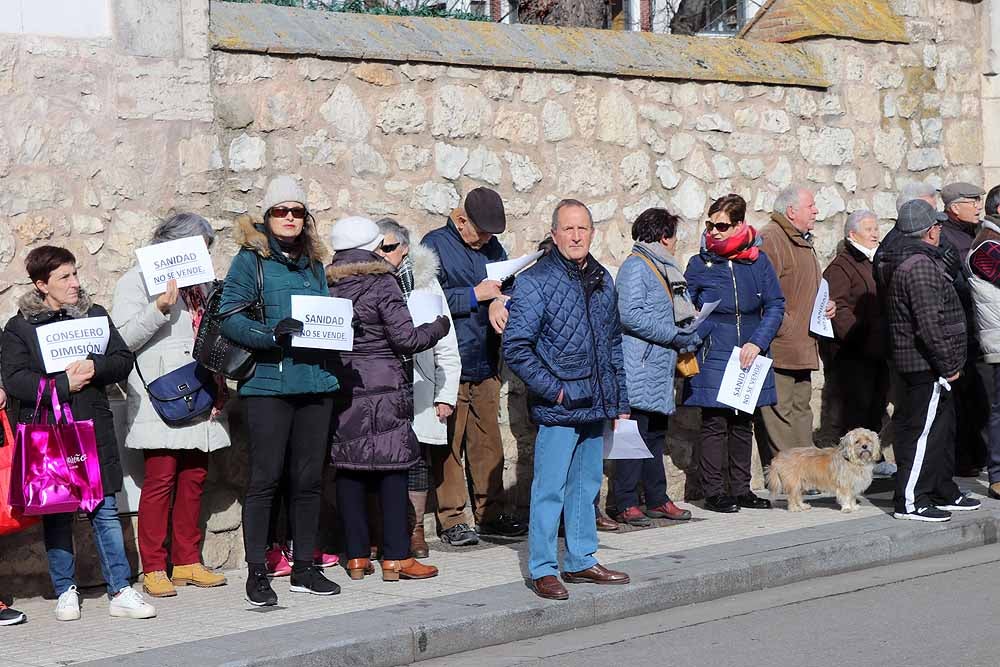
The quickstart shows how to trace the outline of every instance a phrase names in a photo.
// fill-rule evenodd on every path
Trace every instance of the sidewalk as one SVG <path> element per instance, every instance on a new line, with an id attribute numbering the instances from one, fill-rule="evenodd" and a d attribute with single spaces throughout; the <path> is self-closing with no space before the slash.
<path id="1" fill-rule="evenodd" d="M 37 599 L 18 601 L 17 607 L 29 615 L 28 624 L 1 629 L 3 664 L 12 667 L 78 664 L 121 665 L 397 665 L 748 591 L 875 565 L 954 551 L 995 542 L 1000 521 L 1000 502 L 984 500 L 983 510 L 957 514 L 950 523 L 935 524 L 895 521 L 889 515 L 889 482 L 878 480 L 858 513 L 842 514 L 831 497 L 817 499 L 811 512 L 788 513 L 780 500 L 778 509 L 719 516 L 690 505 L 695 517 L 691 522 L 600 535 L 599 560 L 630 572 L 633 584 L 623 587 L 571 586 L 569 602 L 541 601 L 526 588 L 522 574 L 527 551 L 524 541 L 486 544 L 461 551 L 433 543 L 431 561 L 443 571 L 437 579 L 384 584 L 377 576 L 353 583 L 340 568 L 328 571 L 343 588 L 342 595 L 326 598 L 288 593 L 287 579 L 276 581 L 280 607 L 252 610 L 243 600 L 244 572 L 229 572 L 229 586 L 205 590 L 181 588 L 178 597 L 155 601 L 160 617 L 151 621 L 114 620 L 107 615 L 108 602 L 100 591 L 86 591 L 82 621 L 59 624 L 52 616 L 53 601 Z M 979 480 L 960 480 L 978 496 L 986 489 Z"/>

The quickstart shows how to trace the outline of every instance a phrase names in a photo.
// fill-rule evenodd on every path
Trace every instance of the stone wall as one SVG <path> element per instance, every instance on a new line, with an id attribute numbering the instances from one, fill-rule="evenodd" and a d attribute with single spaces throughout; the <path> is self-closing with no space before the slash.
<path id="1" fill-rule="evenodd" d="M 470 188 L 489 184 L 504 196 L 510 224 L 501 239 L 511 256 L 531 251 L 547 233 L 549 212 L 560 197 L 573 196 L 590 203 L 598 227 L 593 252 L 614 271 L 630 250 L 629 224 L 645 207 L 666 206 L 684 217 L 678 253 L 685 259 L 697 250 L 701 219 L 713 198 L 733 191 L 750 202 L 752 223 L 762 225 L 778 190 L 796 180 L 815 187 L 820 211 L 816 244 L 824 262 L 834 254 L 846 212 L 872 207 L 889 226 L 897 187 L 910 179 L 982 181 L 980 79 L 982 50 L 979 46 L 980 5 L 956 0 L 896 0 L 892 5 L 905 19 L 911 44 L 893 45 L 828 39 L 809 42 L 802 47 L 823 62 L 830 88 L 822 89 L 554 74 L 426 64 L 366 62 L 208 50 L 205 0 L 185 0 L 177 12 L 152 23 L 118 11 L 114 40 L 85 41 L 0 35 L 0 312 L 6 317 L 27 285 L 21 260 L 32 247 L 44 243 L 64 244 L 78 253 L 83 279 L 104 304 L 159 217 L 186 209 L 205 215 L 222 235 L 212 252 L 222 272 L 236 248 L 228 232 L 237 213 L 259 215 L 262 190 L 270 176 L 288 172 L 301 179 L 323 231 L 343 215 L 394 216 L 420 236 L 439 224 Z M 242 454 L 243 429 L 234 413 L 235 448 L 215 458 L 206 506 L 208 564 L 237 566 L 242 557 L 237 496 L 246 472 Z M 501 405 L 508 459 L 505 475 L 511 506 L 527 506 L 532 430 L 525 414 L 521 384 L 508 377 Z M 672 423 L 669 466 L 672 497 L 697 497 L 698 490 L 685 482 L 697 436 L 698 414 L 682 409 Z M 35 575 L 44 588 L 44 559 L 36 530 L 0 540 L 0 589 L 14 573 Z M 166 21 L 174 33 L 151 44 L 135 32 Z"/>

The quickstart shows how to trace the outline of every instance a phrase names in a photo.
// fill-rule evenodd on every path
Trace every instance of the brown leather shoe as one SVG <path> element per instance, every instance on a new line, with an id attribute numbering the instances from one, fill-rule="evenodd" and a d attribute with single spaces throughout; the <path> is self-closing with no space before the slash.
<path id="1" fill-rule="evenodd" d="M 532 590 L 541 598 L 556 600 L 566 600 L 569 596 L 567 589 L 563 585 L 554 575 L 548 575 L 537 579 L 532 580 Z"/>
<path id="2" fill-rule="evenodd" d="M 439 570 L 435 567 L 426 565 L 420 563 L 413 558 L 401 560 L 384 560 L 380 561 L 382 569 L 383 581 L 397 581 L 400 579 L 425 579 L 437 576 Z"/>
<path id="3" fill-rule="evenodd" d="M 362 580 L 364 576 L 374 574 L 375 568 L 369 558 L 356 558 L 348 561 L 345 566 L 351 580 Z"/>
<path id="4" fill-rule="evenodd" d="M 414 529 L 411 535 L 410 547 L 411 551 L 411 557 L 422 559 L 429 557 L 429 548 L 426 542 L 423 524 L 419 524 Z"/>
<path id="5" fill-rule="evenodd" d="M 568 583 L 622 584 L 628 584 L 630 581 L 629 575 L 621 572 L 610 570 L 599 564 L 593 566 L 585 570 L 577 572 L 562 572 L 562 580 Z"/>
<path id="6" fill-rule="evenodd" d="M 599 532 L 614 532 L 618 531 L 620 527 L 618 523 L 598 512 L 596 518 L 596 527 Z"/>

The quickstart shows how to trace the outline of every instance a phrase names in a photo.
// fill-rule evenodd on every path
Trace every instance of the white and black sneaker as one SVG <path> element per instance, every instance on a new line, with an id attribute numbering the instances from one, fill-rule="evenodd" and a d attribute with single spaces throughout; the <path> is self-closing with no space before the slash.
<path id="1" fill-rule="evenodd" d="M 931 506 L 917 508 L 914 512 L 894 512 L 893 517 L 897 519 L 904 519 L 928 522 L 945 522 L 950 520 L 952 516 L 950 512 Z"/>
<path id="2" fill-rule="evenodd" d="M 24 613 L 6 606 L 7 605 L 0 601 L 0 626 L 16 625 L 25 622 L 27 617 Z"/>
<path id="3" fill-rule="evenodd" d="M 461 523 L 441 532 L 440 537 L 441 541 L 452 546 L 469 546 L 479 544 L 479 534 L 465 523 Z"/>
<path id="4" fill-rule="evenodd" d="M 959 496 L 956 500 L 949 504 L 943 505 L 936 505 L 937 509 L 947 511 L 971 511 L 980 509 L 981 505 L 980 501 L 964 494 Z"/>
<path id="5" fill-rule="evenodd" d="M 303 569 L 293 569 L 290 580 L 290 592 L 306 593 L 323 596 L 329 596 L 339 594 L 341 590 L 339 585 L 327 579 L 316 566 L 310 566 Z"/>
<path id="6" fill-rule="evenodd" d="M 265 565 L 250 565 L 248 568 L 248 576 L 246 584 L 246 599 L 251 605 L 260 607 L 265 606 L 273 606 L 277 604 L 278 599 L 270 584 Z"/>

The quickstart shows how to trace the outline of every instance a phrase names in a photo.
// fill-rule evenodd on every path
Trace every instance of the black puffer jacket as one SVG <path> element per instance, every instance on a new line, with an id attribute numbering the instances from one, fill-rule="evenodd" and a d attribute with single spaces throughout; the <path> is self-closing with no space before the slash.
<path id="1" fill-rule="evenodd" d="M 39 381 L 44 375 L 44 365 L 36 333 L 38 327 L 68 319 L 109 316 L 102 306 L 93 304 L 89 296 L 81 290 L 80 299 L 76 306 L 53 311 L 44 303 L 39 292 L 32 289 L 19 300 L 19 313 L 9 320 L 3 332 L 1 359 L 3 384 L 7 392 L 19 402 L 18 422 L 29 422 L 33 415 Z M 88 358 L 94 362 L 95 373 L 90 383 L 78 392 L 70 393 L 68 377 L 64 371 L 48 376 L 55 379 L 58 398 L 64 403 L 68 402 L 77 421 L 93 419 L 98 448 L 104 494 L 110 495 L 122 490 L 123 476 L 113 418 L 106 391 L 108 385 L 126 380 L 132 368 L 134 357 L 109 318 L 110 338 L 104 355 L 91 354 Z M 43 405 L 52 405 L 47 390 L 43 398 Z"/>
<path id="2" fill-rule="evenodd" d="M 896 370 L 902 373 L 932 372 L 941 377 L 951 377 L 965 366 L 967 338 L 965 314 L 945 260 L 938 248 L 916 239 L 902 238 L 884 253 L 878 266 L 878 284 L 888 286 L 887 306 L 892 357 Z"/>

